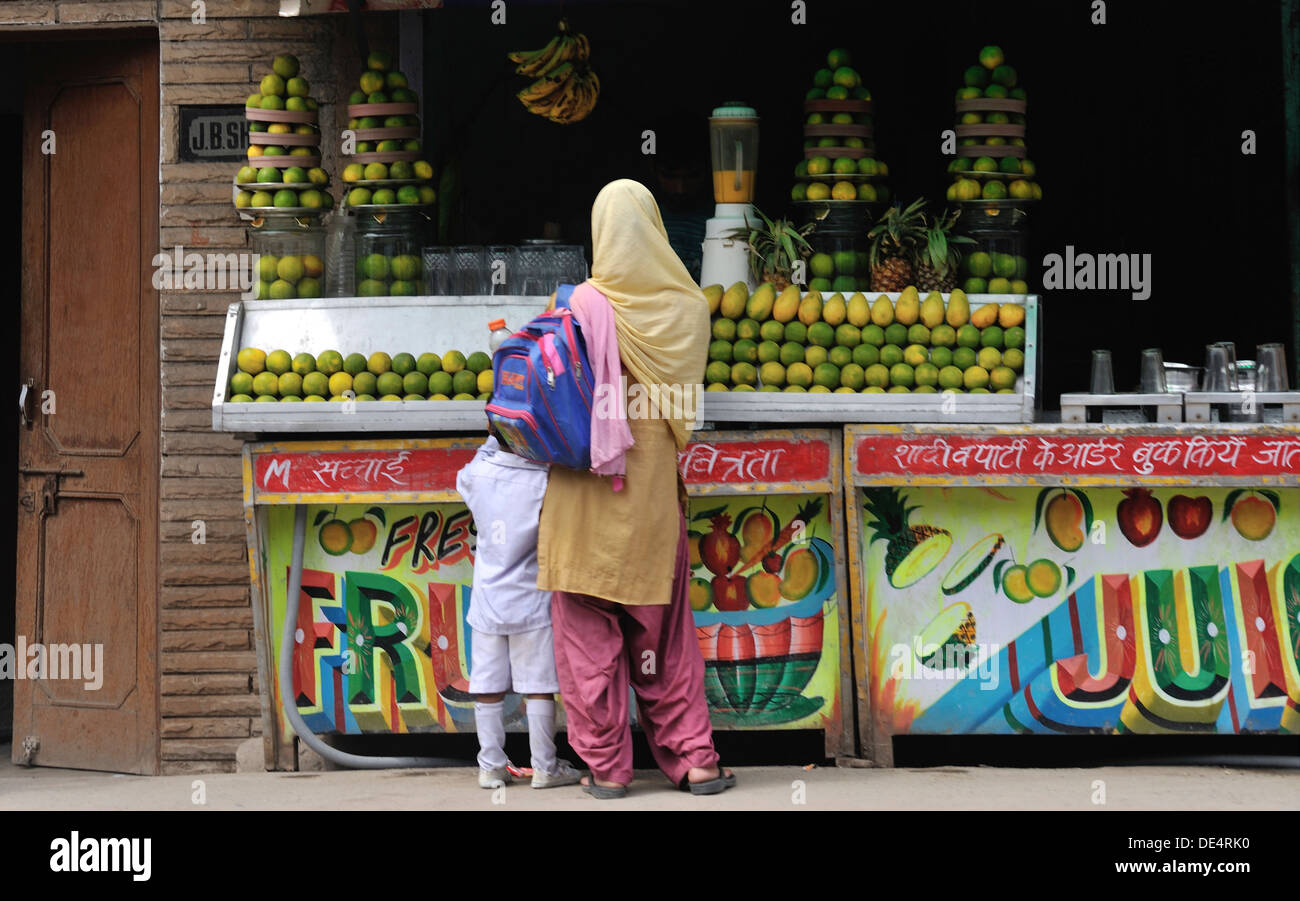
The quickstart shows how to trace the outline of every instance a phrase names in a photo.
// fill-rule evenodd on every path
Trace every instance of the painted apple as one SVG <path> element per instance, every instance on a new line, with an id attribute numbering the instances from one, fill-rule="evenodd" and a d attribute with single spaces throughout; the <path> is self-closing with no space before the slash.
<path id="1" fill-rule="evenodd" d="M 717 610 L 726 612 L 731 611 L 742 611 L 748 608 L 749 600 L 747 595 L 745 578 L 737 576 L 716 575 L 711 582 L 715 606 Z"/>
<path id="2" fill-rule="evenodd" d="M 1212 520 L 1213 514 L 1213 504 L 1207 496 L 1201 496 L 1194 498 L 1179 494 L 1169 500 L 1167 507 L 1170 528 L 1181 539 L 1195 539 L 1206 532 Z"/>
<path id="3" fill-rule="evenodd" d="M 1150 490 L 1143 488 L 1130 488 L 1123 491 L 1126 498 L 1117 505 L 1117 520 L 1122 533 L 1135 547 L 1143 547 L 1153 542 L 1160 532 L 1163 522 L 1163 513 L 1159 502 L 1151 494 Z"/>

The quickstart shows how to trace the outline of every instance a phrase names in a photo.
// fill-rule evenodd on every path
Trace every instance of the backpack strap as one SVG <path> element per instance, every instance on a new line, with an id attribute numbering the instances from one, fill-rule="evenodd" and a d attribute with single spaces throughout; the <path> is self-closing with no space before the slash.
<path id="1" fill-rule="evenodd" d="M 556 296 L 555 309 L 566 309 L 570 308 L 570 298 L 576 286 L 569 284 L 562 284 L 557 287 Z"/>

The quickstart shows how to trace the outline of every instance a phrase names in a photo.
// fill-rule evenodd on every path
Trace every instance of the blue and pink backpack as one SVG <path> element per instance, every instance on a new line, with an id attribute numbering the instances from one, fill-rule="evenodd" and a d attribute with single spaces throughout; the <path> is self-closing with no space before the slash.
<path id="1" fill-rule="evenodd" d="M 493 356 L 494 387 L 492 400 L 485 406 L 488 420 L 513 453 L 535 462 L 583 470 L 590 468 L 590 441 L 592 406 L 594 397 L 594 375 L 579 326 L 568 304 L 575 286 L 562 284 L 557 290 L 555 309 L 542 313 L 501 344 Z"/>

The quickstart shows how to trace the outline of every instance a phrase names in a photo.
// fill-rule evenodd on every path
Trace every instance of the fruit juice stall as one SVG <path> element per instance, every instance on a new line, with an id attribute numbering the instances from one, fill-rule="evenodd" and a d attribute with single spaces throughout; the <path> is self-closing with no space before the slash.
<path id="1" fill-rule="evenodd" d="M 1180 425 L 848 426 L 845 433 L 850 562 L 854 615 L 859 726 L 863 752 L 881 766 L 892 763 L 892 736 L 936 734 L 1297 733 L 1300 724 L 1300 428 L 1286 425 Z"/>

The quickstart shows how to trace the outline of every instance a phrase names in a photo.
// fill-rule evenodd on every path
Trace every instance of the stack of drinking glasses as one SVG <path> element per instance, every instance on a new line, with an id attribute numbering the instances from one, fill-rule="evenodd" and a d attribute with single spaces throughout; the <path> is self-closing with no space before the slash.
<path id="1" fill-rule="evenodd" d="M 522 246 L 504 245 L 474 245 L 425 247 L 424 254 L 426 288 L 431 295 L 490 296 L 549 296 L 559 284 L 577 284 L 586 279 L 588 272 L 583 246 L 541 240 L 525 242 Z"/>

